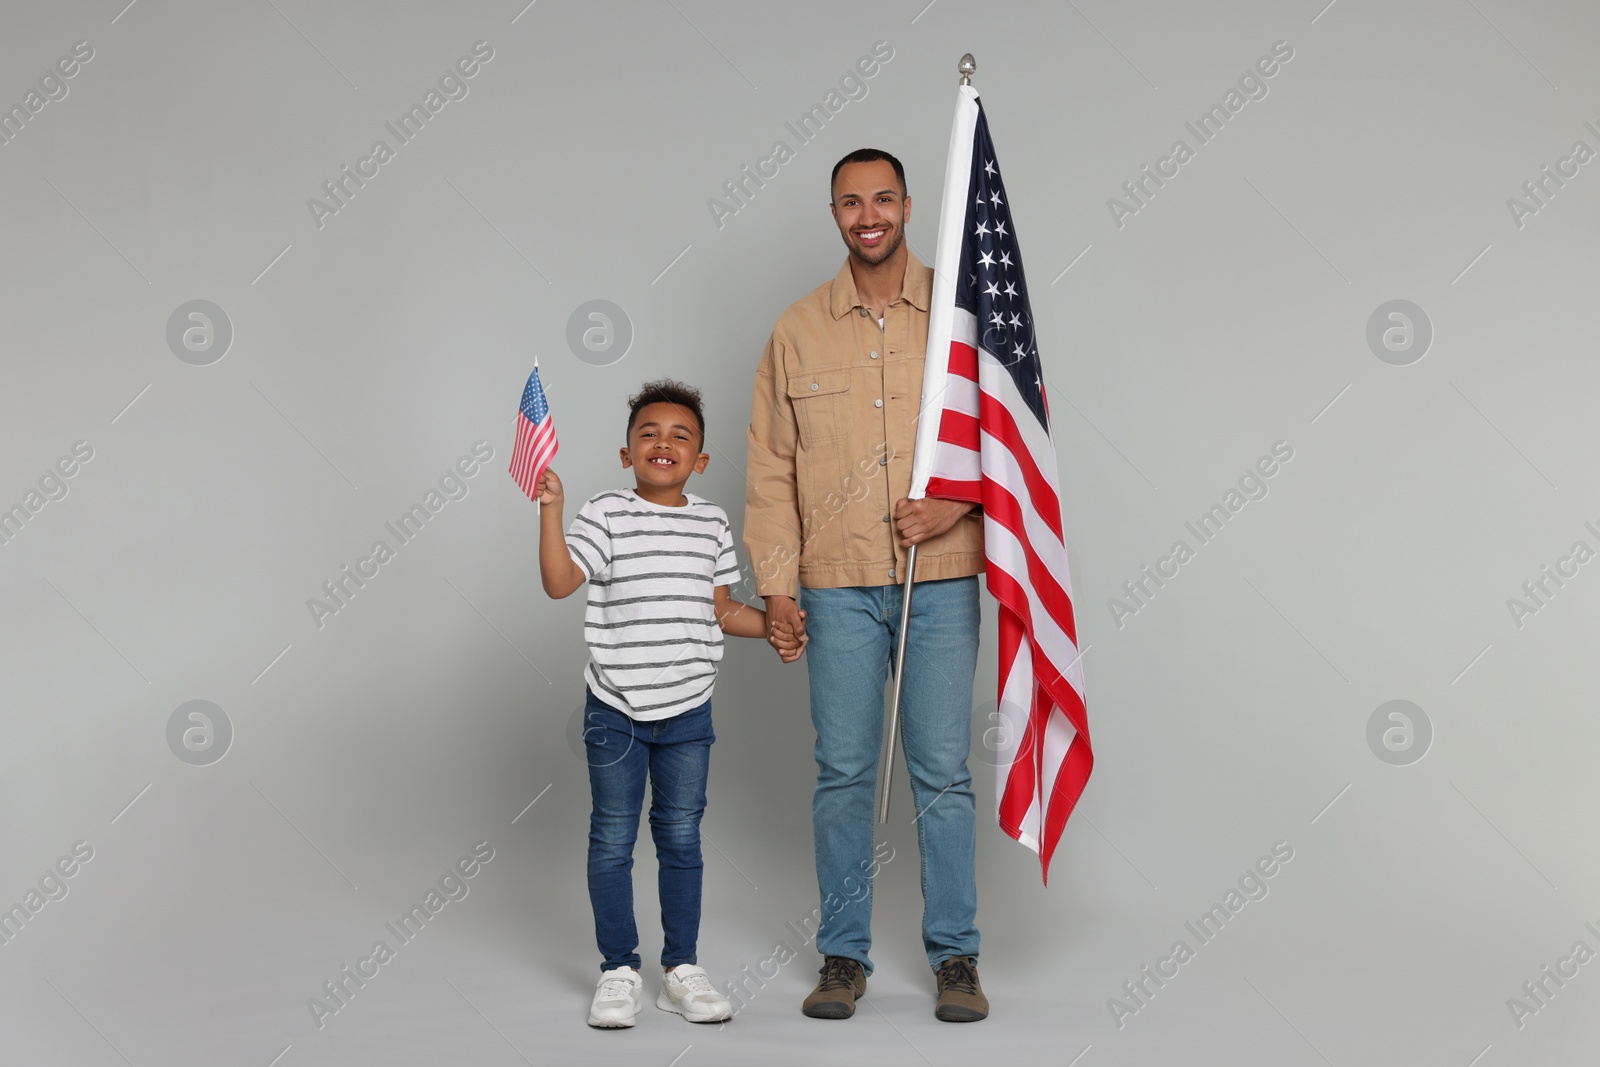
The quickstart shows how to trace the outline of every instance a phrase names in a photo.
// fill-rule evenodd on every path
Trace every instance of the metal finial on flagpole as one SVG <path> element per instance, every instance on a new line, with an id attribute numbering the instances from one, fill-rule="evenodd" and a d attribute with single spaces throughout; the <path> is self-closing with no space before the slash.
<path id="1" fill-rule="evenodd" d="M 961 58 L 958 64 L 958 71 L 961 76 L 960 84 L 964 86 L 971 86 L 971 78 L 976 69 L 975 59 L 971 53 L 966 53 Z"/>

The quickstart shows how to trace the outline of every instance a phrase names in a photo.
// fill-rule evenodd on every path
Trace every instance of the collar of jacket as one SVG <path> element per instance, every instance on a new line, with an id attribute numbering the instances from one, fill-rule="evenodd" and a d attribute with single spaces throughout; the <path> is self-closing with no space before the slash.
<path id="1" fill-rule="evenodd" d="M 933 272 L 915 254 L 908 252 L 901 297 L 923 312 L 928 312 L 931 301 L 931 287 Z M 832 282 L 830 304 L 830 311 L 833 318 L 837 320 L 863 306 L 856 289 L 848 255 L 846 261 Z"/>

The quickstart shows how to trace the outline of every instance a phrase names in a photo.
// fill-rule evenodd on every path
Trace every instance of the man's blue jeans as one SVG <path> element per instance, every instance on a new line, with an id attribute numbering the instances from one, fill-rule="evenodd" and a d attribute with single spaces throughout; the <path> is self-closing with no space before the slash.
<path id="1" fill-rule="evenodd" d="M 633 905 L 632 867 L 647 774 L 652 792 L 649 821 L 658 861 L 658 886 L 664 941 L 661 959 L 662 967 L 696 963 L 703 871 L 699 826 L 705 806 L 710 747 L 714 740 L 710 702 L 663 720 L 636 722 L 587 693 L 583 732 L 592 796 L 587 877 L 603 971 L 626 965 L 638 970 L 641 962 Z"/>
<path id="2" fill-rule="evenodd" d="M 860 889 L 873 863 L 875 795 L 883 729 L 885 692 L 899 631 L 903 585 L 801 590 L 800 604 L 807 613 L 808 664 L 818 777 L 813 803 L 813 821 L 822 917 L 816 941 L 820 953 L 856 959 L 871 974 L 871 889 Z M 975 800 L 967 763 L 980 620 L 977 577 L 915 583 L 901 713 L 901 734 L 910 780 L 921 861 L 924 947 L 932 967 L 955 955 L 977 956 L 975 861 Z"/>

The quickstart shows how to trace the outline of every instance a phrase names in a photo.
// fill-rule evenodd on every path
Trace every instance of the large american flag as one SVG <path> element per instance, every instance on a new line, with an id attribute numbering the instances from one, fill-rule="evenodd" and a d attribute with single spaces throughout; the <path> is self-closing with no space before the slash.
<path id="1" fill-rule="evenodd" d="M 549 408 L 540 379 L 536 361 L 523 392 L 517 417 L 515 443 L 509 471 L 520 488 L 532 499 L 537 500 L 539 479 L 554 457 L 559 447 Z"/>
<path id="2" fill-rule="evenodd" d="M 982 504 L 988 588 L 999 604 L 999 728 L 998 823 L 1004 832 L 1038 853 L 1046 882 L 1052 853 L 1092 770 L 1093 759 L 1087 723 L 1049 414 L 1024 272 L 1007 196 L 976 90 L 962 86 L 952 135 L 937 251 L 921 419 L 910 494 Z"/>

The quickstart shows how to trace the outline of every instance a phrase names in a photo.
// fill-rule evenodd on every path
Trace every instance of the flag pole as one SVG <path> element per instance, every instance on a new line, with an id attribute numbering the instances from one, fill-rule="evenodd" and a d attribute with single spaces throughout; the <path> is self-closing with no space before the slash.
<path id="1" fill-rule="evenodd" d="M 917 546 L 913 543 L 907 551 L 906 572 L 896 656 L 894 664 L 894 677 L 884 749 L 881 759 L 881 786 L 879 808 L 879 824 L 888 823 L 889 807 L 892 784 L 893 760 L 898 734 L 900 703 L 903 695 L 907 633 L 911 612 Z"/>
<path id="2" fill-rule="evenodd" d="M 908 550 L 893 682 L 880 769 L 879 824 L 888 823 L 893 770 L 893 759 L 898 740 L 900 709 L 903 694 L 908 632 L 913 598 L 917 545 L 913 544 Z M 971 86 L 971 78 L 976 68 L 975 60 L 971 53 L 965 53 L 957 64 L 961 86 Z M 926 491 L 913 488 L 914 498 L 922 498 Z"/>
<path id="3" fill-rule="evenodd" d="M 537 485 L 535 485 L 535 491 L 531 497 L 535 506 L 535 512 L 536 516 L 542 515 L 542 505 L 539 499 L 540 494 L 537 491 Z M 535 352 L 534 359 L 534 372 L 537 373 L 539 366 L 538 357 Z"/>

